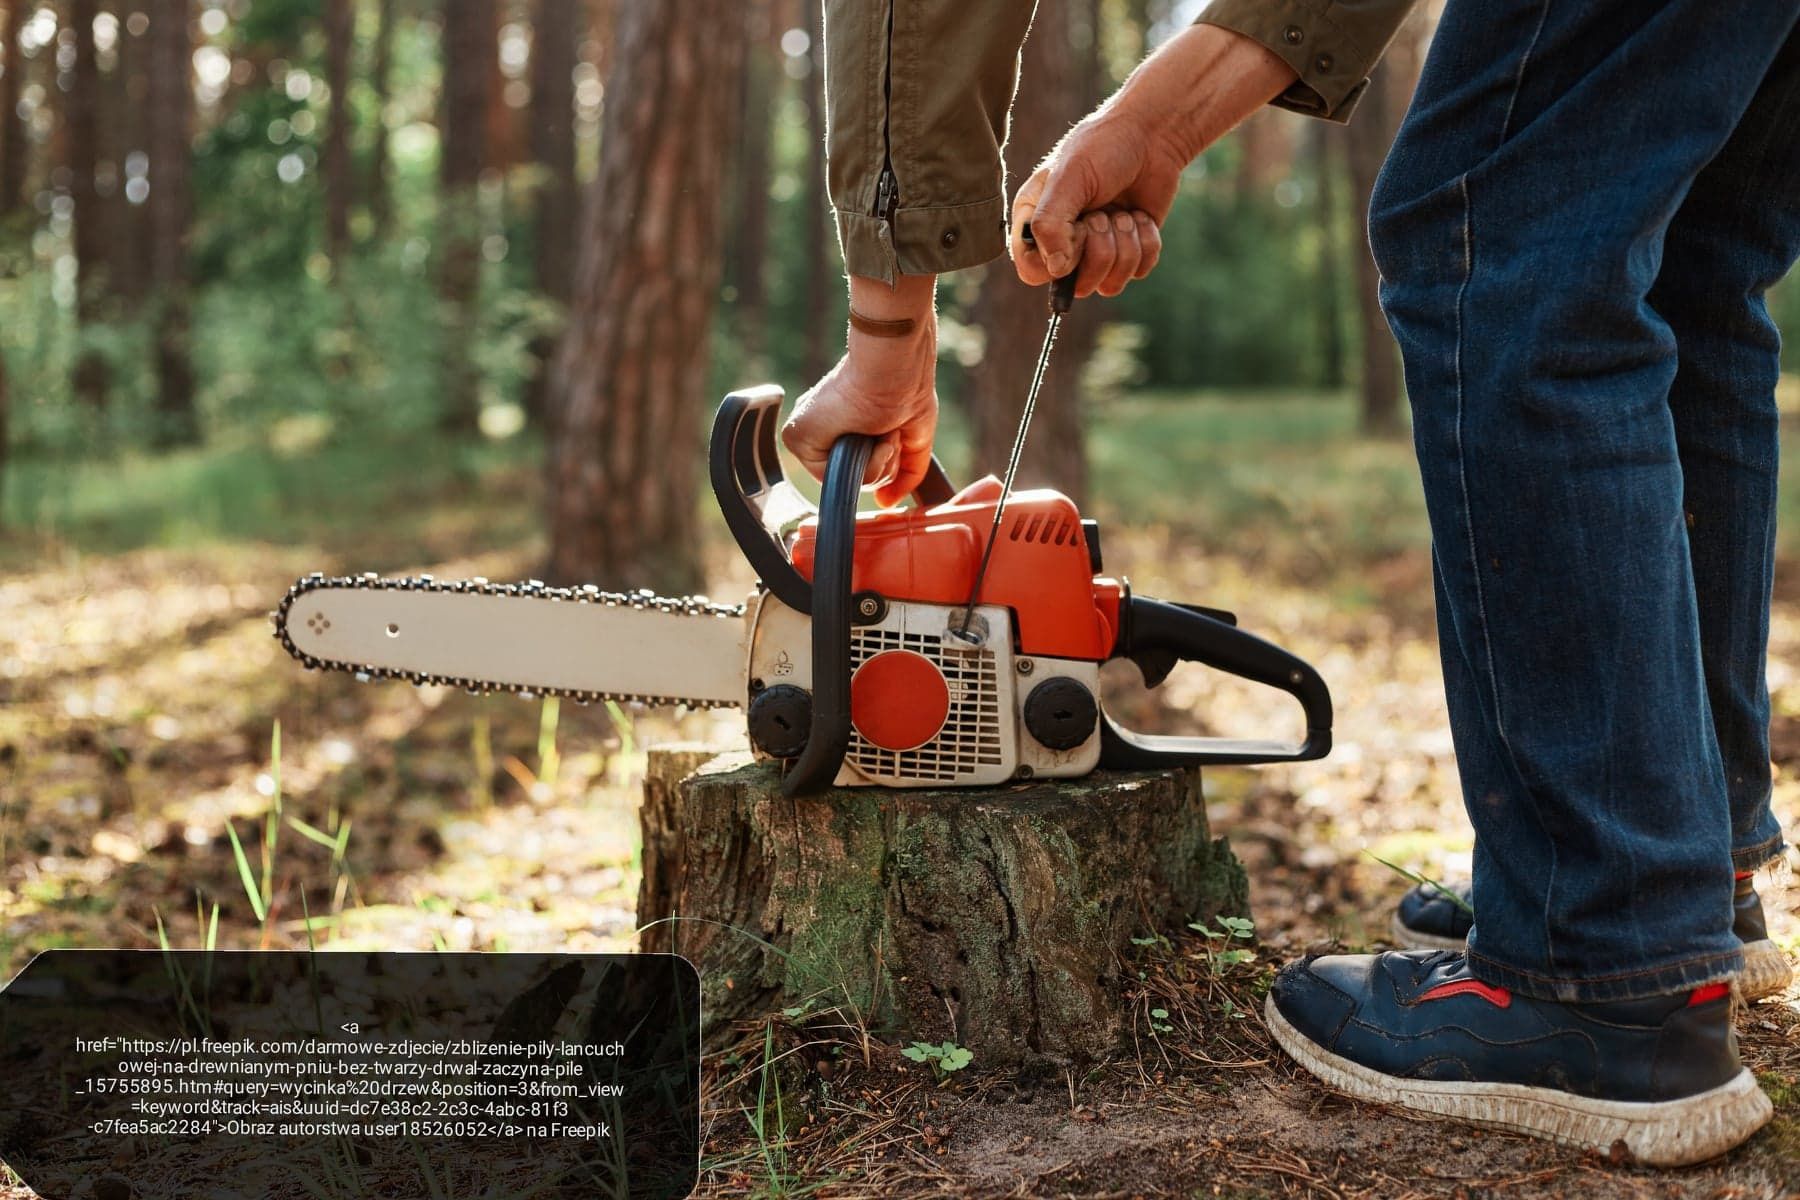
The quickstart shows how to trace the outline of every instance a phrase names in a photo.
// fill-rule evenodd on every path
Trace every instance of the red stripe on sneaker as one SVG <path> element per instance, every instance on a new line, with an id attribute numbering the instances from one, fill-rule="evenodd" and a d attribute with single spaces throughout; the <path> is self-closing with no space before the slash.
<path id="1" fill-rule="evenodd" d="M 1730 994 L 1730 984 L 1721 982 L 1698 988 L 1691 993 L 1687 1007 L 1694 1007 L 1725 998 Z"/>
<path id="2" fill-rule="evenodd" d="M 1474 979 L 1460 979 L 1440 985 L 1420 995 L 1416 1002 L 1420 1003 L 1468 994 L 1476 995 L 1501 1008 L 1509 1008 L 1512 997 L 1507 989 L 1486 984 Z"/>

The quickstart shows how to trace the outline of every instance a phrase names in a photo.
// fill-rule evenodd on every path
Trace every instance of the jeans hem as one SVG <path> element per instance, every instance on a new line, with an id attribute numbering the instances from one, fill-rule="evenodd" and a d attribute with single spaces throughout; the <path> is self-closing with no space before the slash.
<path id="1" fill-rule="evenodd" d="M 1753 871 L 1779 859 L 1787 847 L 1782 835 L 1778 832 L 1775 836 L 1757 845 L 1741 849 L 1734 849 L 1731 853 L 1732 863 L 1734 871 Z"/>
<path id="2" fill-rule="evenodd" d="M 1742 949 L 1737 948 L 1628 971 L 1588 976 L 1550 976 L 1512 967 L 1472 950 L 1466 952 L 1470 971 L 1479 981 L 1535 999 L 1568 1003 L 1623 1001 L 1681 992 L 1732 979 L 1743 967 Z"/>

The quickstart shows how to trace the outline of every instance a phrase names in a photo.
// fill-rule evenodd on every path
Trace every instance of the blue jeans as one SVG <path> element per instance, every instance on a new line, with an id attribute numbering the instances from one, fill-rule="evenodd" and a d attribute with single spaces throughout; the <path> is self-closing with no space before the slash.
<path id="1" fill-rule="evenodd" d="M 1599 1001 L 1674 992 L 1730 976 L 1743 961 L 1731 927 L 1733 873 L 1776 858 L 1784 842 L 1771 811 L 1765 668 L 1776 499 L 1778 337 L 1762 298 L 1800 251 L 1800 4 L 1768 0 L 1449 0 L 1413 101 L 1376 186 L 1369 227 L 1387 317 L 1401 347 L 1432 534 L 1439 629 L 1449 711 L 1475 843 L 1471 970 L 1481 980 L 1546 1000 Z"/>

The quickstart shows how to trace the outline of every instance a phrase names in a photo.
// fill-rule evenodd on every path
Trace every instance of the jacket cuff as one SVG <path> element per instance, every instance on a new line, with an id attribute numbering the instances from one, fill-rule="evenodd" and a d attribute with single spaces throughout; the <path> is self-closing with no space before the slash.
<path id="1" fill-rule="evenodd" d="M 1294 69 L 1300 78 L 1270 102 L 1275 106 L 1338 123 L 1346 123 L 1370 81 L 1368 77 L 1384 47 L 1365 48 L 1346 27 L 1331 17 L 1332 0 L 1213 0 L 1195 21 L 1225 28 L 1258 41 Z"/>
<path id="2" fill-rule="evenodd" d="M 892 226 L 880 217 L 839 209 L 835 212 L 839 241 L 847 273 L 893 285 L 896 275 L 940 274 L 984 264 L 1005 254 L 1007 230 L 1003 197 L 997 196 L 980 202 L 948 207 L 897 209 Z"/>

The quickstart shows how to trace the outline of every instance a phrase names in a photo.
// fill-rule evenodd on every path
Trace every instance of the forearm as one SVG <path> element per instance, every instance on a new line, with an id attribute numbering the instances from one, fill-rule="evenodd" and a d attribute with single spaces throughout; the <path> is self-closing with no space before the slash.
<path id="1" fill-rule="evenodd" d="M 1160 140 L 1177 160 L 1185 164 L 1296 80 L 1296 73 L 1288 64 L 1254 40 L 1219 26 L 1192 25 L 1164 43 L 1138 66 L 1101 110 L 1100 118 L 1116 117 Z"/>
<path id="2" fill-rule="evenodd" d="M 879 321 L 890 321 L 910 318 L 922 324 L 933 318 L 936 274 L 899 274 L 891 284 L 879 279 L 852 274 L 849 278 L 849 297 L 851 309 L 860 315 Z"/>

